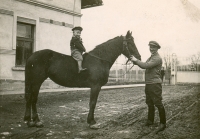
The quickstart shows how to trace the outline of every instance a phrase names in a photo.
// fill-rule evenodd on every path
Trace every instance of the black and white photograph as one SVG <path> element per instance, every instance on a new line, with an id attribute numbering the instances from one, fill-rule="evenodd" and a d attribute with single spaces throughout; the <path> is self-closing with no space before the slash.
<path id="1" fill-rule="evenodd" d="M 200 0 L 194 0 L 70 0 L 0 0 L 0 139 L 7 139 L 200 139 Z"/>

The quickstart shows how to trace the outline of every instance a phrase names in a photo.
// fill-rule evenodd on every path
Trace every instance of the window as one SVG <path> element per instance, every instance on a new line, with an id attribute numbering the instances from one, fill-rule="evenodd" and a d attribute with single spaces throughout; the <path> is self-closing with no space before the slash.
<path id="1" fill-rule="evenodd" d="M 16 44 L 17 42 L 16 51 L 16 66 L 25 66 L 26 62 L 26 61 L 30 56 L 33 52 L 34 32 L 33 34 L 34 30 L 34 25 L 18 22 L 17 23 L 17 40 Z"/>

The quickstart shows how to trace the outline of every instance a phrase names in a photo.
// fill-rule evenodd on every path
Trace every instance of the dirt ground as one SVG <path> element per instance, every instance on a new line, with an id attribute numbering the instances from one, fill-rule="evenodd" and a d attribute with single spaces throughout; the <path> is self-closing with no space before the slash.
<path id="1" fill-rule="evenodd" d="M 38 110 L 41 120 L 44 124 L 44 128 L 35 128 L 37 127 L 28 128 L 23 121 L 23 119 L 25 108 L 25 101 L 23 95 L 0 95 L 0 138 L 23 139 L 65 139 L 63 138 L 70 139 L 200 139 L 200 86 L 187 84 L 188 85 L 163 86 L 163 102 L 165 106 L 167 119 L 167 127 L 165 131 L 155 134 L 155 131 L 158 126 L 159 121 L 158 116 L 158 111 L 156 110 L 155 124 L 150 127 L 143 126 L 147 116 L 147 107 L 145 103 L 144 87 L 127 88 L 123 89 L 102 90 L 99 96 L 95 112 L 96 121 L 99 123 L 100 129 L 96 130 L 89 128 L 86 122 L 88 111 L 89 95 L 89 91 L 40 93 L 38 101 Z"/>

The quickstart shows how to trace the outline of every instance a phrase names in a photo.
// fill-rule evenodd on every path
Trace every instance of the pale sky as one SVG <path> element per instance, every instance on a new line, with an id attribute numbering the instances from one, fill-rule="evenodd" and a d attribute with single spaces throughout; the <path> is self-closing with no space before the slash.
<path id="1" fill-rule="evenodd" d="M 148 44 L 149 41 L 154 40 L 160 44 L 162 48 L 167 47 L 172 48 L 171 53 L 175 53 L 179 56 L 186 56 L 194 54 L 198 51 L 200 51 L 200 0 L 152 0 L 154 1 L 146 0 L 103 0 L 104 4 L 103 6 L 85 9 L 81 10 L 83 15 L 81 21 L 81 25 L 83 28 L 82 37 L 87 51 L 91 50 L 97 45 L 115 37 L 121 35 L 125 35 L 128 30 L 132 31 L 133 36 L 137 47 L 142 57 L 142 61 L 145 61 L 150 55 Z M 162 49 L 160 49 L 160 53 L 162 56 Z"/>

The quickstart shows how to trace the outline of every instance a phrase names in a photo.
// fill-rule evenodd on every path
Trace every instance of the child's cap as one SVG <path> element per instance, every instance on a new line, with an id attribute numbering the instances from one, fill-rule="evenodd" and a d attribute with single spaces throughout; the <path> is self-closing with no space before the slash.
<path id="1" fill-rule="evenodd" d="M 78 26 L 76 28 L 75 26 L 72 30 L 72 31 L 77 30 L 83 31 L 82 30 L 84 29 L 82 27 Z"/>

